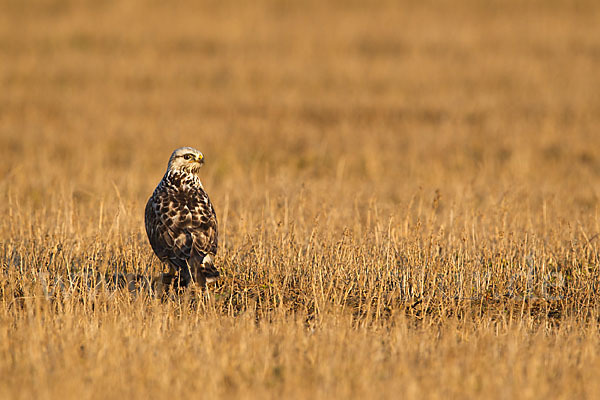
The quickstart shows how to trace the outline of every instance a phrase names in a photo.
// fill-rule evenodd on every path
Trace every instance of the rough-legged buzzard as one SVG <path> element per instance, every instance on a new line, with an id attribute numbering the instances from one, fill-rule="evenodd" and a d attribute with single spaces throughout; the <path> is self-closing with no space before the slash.
<path id="1" fill-rule="evenodd" d="M 178 285 L 185 287 L 193 280 L 203 286 L 208 282 L 215 281 L 220 275 L 213 262 L 217 250 L 218 238 L 216 214 L 200 180 L 198 173 L 204 162 L 204 157 L 202 153 L 190 147 L 183 147 L 174 151 L 169 160 L 166 173 L 148 201 L 145 210 L 145 227 L 152 248 L 160 260 L 167 263 L 169 267 L 169 273 L 164 276 L 163 282 L 170 284 L 175 274 L 179 273 Z"/>

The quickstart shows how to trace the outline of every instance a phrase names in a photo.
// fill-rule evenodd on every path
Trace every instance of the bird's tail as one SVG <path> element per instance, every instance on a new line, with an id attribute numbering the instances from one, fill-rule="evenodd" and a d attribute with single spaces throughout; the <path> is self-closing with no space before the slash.
<path id="1" fill-rule="evenodd" d="M 220 275 L 214 264 L 212 256 L 207 253 L 204 257 L 200 257 L 188 260 L 189 271 L 182 270 L 182 278 L 183 286 L 186 286 L 192 280 L 204 287 L 205 283 L 210 283 L 216 281 Z"/>
<path id="2" fill-rule="evenodd" d="M 204 258 L 198 272 L 203 275 L 206 282 L 209 283 L 216 281 L 220 275 L 219 271 L 215 267 L 212 256 L 208 253 Z"/>

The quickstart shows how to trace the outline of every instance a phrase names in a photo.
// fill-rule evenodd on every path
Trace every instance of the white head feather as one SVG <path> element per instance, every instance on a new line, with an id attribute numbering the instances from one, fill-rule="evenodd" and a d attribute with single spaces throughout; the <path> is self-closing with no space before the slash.
<path id="1" fill-rule="evenodd" d="M 197 174 L 204 163 L 204 157 L 201 152 L 191 147 L 183 147 L 175 150 L 170 157 L 168 164 L 167 172 L 176 171 L 188 172 L 190 173 Z"/>

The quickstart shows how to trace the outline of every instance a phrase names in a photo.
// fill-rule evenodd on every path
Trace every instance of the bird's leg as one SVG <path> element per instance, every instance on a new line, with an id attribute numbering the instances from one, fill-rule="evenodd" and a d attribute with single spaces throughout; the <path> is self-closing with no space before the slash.
<path id="1" fill-rule="evenodd" d="M 170 286 L 172 283 L 174 276 L 175 278 L 176 272 L 175 268 L 171 265 L 169 263 L 168 267 L 169 269 L 168 273 L 163 273 L 162 276 L 163 283 Z"/>
<path id="2" fill-rule="evenodd" d="M 193 280 L 192 268 L 188 264 L 187 268 L 181 269 L 179 273 L 179 283 L 181 288 L 187 287 Z"/>
<path id="3" fill-rule="evenodd" d="M 204 272 L 204 268 L 202 267 L 197 267 L 196 270 L 196 280 L 202 289 L 205 289 L 206 287 L 207 280 Z"/>
<path id="4" fill-rule="evenodd" d="M 164 285 L 171 286 L 173 283 L 174 277 L 175 279 L 176 272 L 173 266 L 169 265 L 168 266 L 169 271 L 165 273 L 159 274 L 159 278 Z"/>
<path id="5" fill-rule="evenodd" d="M 157 295 L 157 297 L 161 297 L 169 291 L 175 280 L 176 271 L 172 265 L 168 265 L 169 271 L 165 273 L 161 273 L 158 277 L 154 278 L 151 285 Z"/>

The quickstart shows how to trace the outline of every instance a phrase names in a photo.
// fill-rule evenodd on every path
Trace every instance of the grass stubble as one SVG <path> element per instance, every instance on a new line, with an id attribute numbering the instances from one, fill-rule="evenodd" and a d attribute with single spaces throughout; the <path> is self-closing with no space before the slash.
<path id="1" fill-rule="evenodd" d="M 0 398 L 162 398 L 169 397 L 302 398 L 590 398 L 599 395 L 598 246 L 600 88 L 600 8 L 592 1 L 515 2 L 310 2 L 298 4 L 275 1 L 189 3 L 2 1 L 0 20 L 0 264 Z M 161 270 L 143 231 L 143 207 L 164 171 L 171 150 L 182 145 L 198 147 L 208 158 L 201 177 L 218 213 L 221 239 L 217 261 L 223 277 L 205 293 L 195 290 L 160 301 L 146 291 L 114 287 L 113 274 L 157 275 Z"/>

